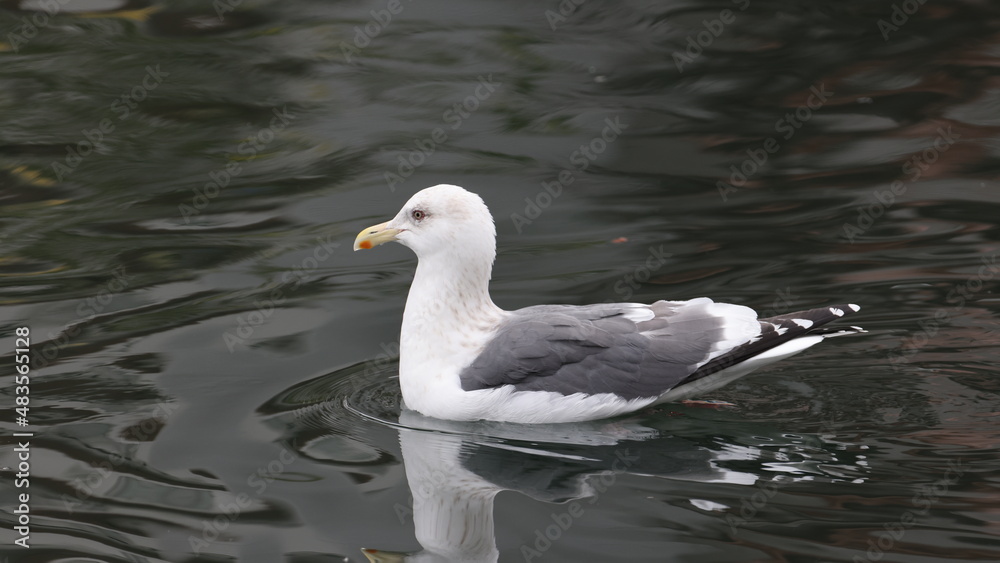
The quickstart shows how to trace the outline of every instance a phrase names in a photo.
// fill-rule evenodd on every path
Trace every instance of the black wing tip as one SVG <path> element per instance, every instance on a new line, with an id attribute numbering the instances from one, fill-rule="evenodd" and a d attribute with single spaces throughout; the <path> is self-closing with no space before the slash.
<path id="1" fill-rule="evenodd" d="M 819 321 L 823 323 L 830 322 L 839 318 L 856 313 L 862 308 L 859 305 L 851 303 L 842 303 L 811 309 L 792 312 L 759 319 L 764 322 L 787 321 L 793 319 L 798 319 L 814 321 Z"/>
<path id="2" fill-rule="evenodd" d="M 824 325 L 859 311 L 861 306 L 854 304 L 837 304 L 828 306 L 759 319 L 764 337 L 741 345 L 703 365 L 675 386 L 675 388 L 740 363 L 796 338 L 812 335 L 818 335 L 825 338 L 850 334 L 867 333 L 863 328 L 856 326 L 823 328 Z"/>
<path id="3" fill-rule="evenodd" d="M 760 320 L 779 326 L 789 327 L 793 323 L 803 327 L 802 322 L 808 321 L 811 325 L 804 330 L 797 331 L 799 336 L 809 335 L 838 336 L 848 334 L 866 333 L 867 331 L 859 326 L 824 328 L 823 325 L 836 321 L 843 317 L 856 313 L 862 308 L 858 305 L 851 303 L 843 303 L 780 315 Z"/>

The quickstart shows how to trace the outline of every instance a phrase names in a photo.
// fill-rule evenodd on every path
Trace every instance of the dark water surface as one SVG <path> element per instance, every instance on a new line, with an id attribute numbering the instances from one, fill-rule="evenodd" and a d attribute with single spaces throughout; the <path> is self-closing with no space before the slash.
<path id="1" fill-rule="evenodd" d="M 2 556 L 11 562 L 235 561 L 300 563 L 350 561 L 409 561 L 887 561 L 1000 561 L 1000 334 L 997 330 L 1000 228 L 1000 6 L 968 0 L 886 1 L 452 2 L 146 2 L 142 0 L 0 1 L 0 360 Z M 357 230 L 390 217 L 418 188 L 452 182 L 481 193 L 496 217 L 500 253 L 491 290 L 500 307 L 708 296 L 774 314 L 836 302 L 858 302 L 867 336 L 836 339 L 711 395 L 735 406 L 718 410 L 670 404 L 611 421 L 526 428 L 511 424 L 453 424 L 399 412 L 395 342 L 415 258 L 397 244 L 358 254 L 349 249 Z M 30 327 L 31 368 L 27 426 L 17 426 L 16 328 Z M 18 479 L 19 443 L 29 441 L 29 475 Z M 17 519 L 30 523 L 29 550 L 15 544 Z"/>

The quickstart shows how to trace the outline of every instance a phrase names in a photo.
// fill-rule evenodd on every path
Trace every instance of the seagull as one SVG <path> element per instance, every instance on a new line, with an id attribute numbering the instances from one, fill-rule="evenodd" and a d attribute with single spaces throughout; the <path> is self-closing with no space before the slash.
<path id="1" fill-rule="evenodd" d="M 861 309 L 855 304 L 834 305 L 761 319 L 747 306 L 715 302 L 704 297 L 683 301 L 657 301 L 653 303 L 607 303 L 588 305 L 538 305 L 507 312 L 493 303 L 488 288 L 496 255 L 496 231 L 493 218 L 481 197 L 458 186 L 443 184 L 417 191 L 392 220 L 363 229 L 356 238 L 353 250 L 368 249 L 392 241 L 408 246 L 419 260 L 402 317 L 399 353 L 399 382 L 405 407 L 436 419 L 507 421 L 525 423 L 579 422 L 617 416 L 662 403 L 683 400 L 715 390 L 761 367 L 796 354 L 828 337 L 866 332 L 855 326 L 834 330 L 819 327 Z"/>

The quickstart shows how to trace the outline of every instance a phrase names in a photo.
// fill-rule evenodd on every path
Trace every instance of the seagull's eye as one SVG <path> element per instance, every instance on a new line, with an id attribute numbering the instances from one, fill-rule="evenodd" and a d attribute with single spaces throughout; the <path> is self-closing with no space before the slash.
<path id="1" fill-rule="evenodd" d="M 414 210 L 413 210 L 411 214 L 412 218 L 416 221 L 420 221 L 424 219 L 426 217 L 426 213 L 422 210 L 418 209 Z"/>

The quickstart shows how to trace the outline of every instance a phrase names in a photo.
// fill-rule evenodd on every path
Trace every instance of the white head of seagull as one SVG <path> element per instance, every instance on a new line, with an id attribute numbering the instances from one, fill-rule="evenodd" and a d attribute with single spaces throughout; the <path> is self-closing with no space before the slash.
<path id="1" fill-rule="evenodd" d="M 425 415 L 454 420 L 490 419 L 524 422 L 560 422 L 589 420 L 622 414 L 656 403 L 679 400 L 715 389 L 757 368 L 800 352 L 828 336 L 862 331 L 854 327 L 837 332 L 817 328 L 859 309 L 856 305 L 836 305 L 759 320 L 750 308 L 700 298 L 687 301 L 658 301 L 650 305 L 635 303 L 607 303 L 587 306 L 543 305 L 507 312 L 495 306 L 489 295 L 488 286 L 496 253 L 496 233 L 491 214 L 480 197 L 455 185 L 437 185 L 416 193 L 391 220 L 360 231 L 353 249 L 368 249 L 394 240 L 414 250 L 419 261 L 409 293 L 401 325 L 399 379 L 405 405 Z"/>
<path id="2" fill-rule="evenodd" d="M 396 241 L 412 249 L 421 260 L 440 253 L 485 261 L 492 265 L 496 251 L 496 233 L 492 216 L 481 197 L 458 186 L 442 184 L 421 190 L 412 197 L 392 220 L 364 230 L 355 242 L 354 250 L 370 248 L 390 241 Z"/>
<path id="3" fill-rule="evenodd" d="M 419 260 L 417 272 L 407 302 L 407 310 L 416 305 L 424 305 L 429 308 L 447 304 L 458 305 L 458 313 L 474 315 L 484 309 L 491 313 L 499 312 L 489 297 L 488 286 L 496 253 L 496 232 L 493 218 L 483 200 L 477 195 L 455 185 L 441 184 L 421 190 L 408 201 L 392 220 L 366 229 L 356 238 L 354 250 L 369 248 L 391 241 L 399 242 L 414 251 Z M 433 297 L 445 302 L 427 303 Z"/>

